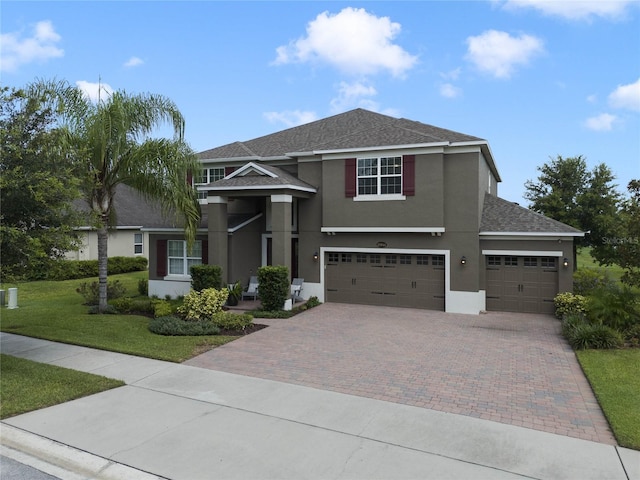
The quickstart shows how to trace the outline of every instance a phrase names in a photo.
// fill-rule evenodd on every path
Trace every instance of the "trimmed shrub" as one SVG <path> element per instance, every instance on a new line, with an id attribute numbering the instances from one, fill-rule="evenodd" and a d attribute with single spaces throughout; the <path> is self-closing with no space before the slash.
<path id="1" fill-rule="evenodd" d="M 149 330 L 153 333 L 160 335 L 171 336 L 192 336 L 215 335 L 219 334 L 220 329 L 209 321 L 186 321 L 175 316 L 165 316 L 152 319 L 149 324 Z"/>
<path id="2" fill-rule="evenodd" d="M 220 266 L 216 265 L 194 265 L 190 268 L 191 278 L 191 285 L 192 289 L 198 292 L 207 289 L 212 289 L 220 290 L 222 286 L 222 270 Z"/>
<path id="3" fill-rule="evenodd" d="M 595 290 L 603 287 L 607 288 L 614 284 L 613 280 L 610 279 L 606 273 L 602 273 L 597 270 L 589 268 L 579 268 L 573 275 L 573 290 L 574 294 L 586 296 Z"/>
<path id="4" fill-rule="evenodd" d="M 52 264 L 50 269 L 48 270 L 47 279 L 52 280 L 64 280 L 93 277 L 98 276 L 98 260 L 58 260 Z M 107 261 L 108 274 L 116 274 L 127 273 L 135 271 L 143 271 L 147 269 L 148 262 L 146 258 L 142 257 L 109 257 Z"/>
<path id="5" fill-rule="evenodd" d="M 248 314 L 240 314 L 224 311 L 212 315 L 212 323 L 221 330 L 243 331 L 244 330 L 253 323 L 253 317 Z"/>
<path id="6" fill-rule="evenodd" d="M 153 307 L 151 299 L 147 298 L 140 298 L 122 297 L 110 302 L 118 311 L 119 313 L 130 314 L 134 313 L 146 315 L 154 313 Z"/>
<path id="7" fill-rule="evenodd" d="M 138 287 L 138 292 L 139 294 L 144 296 L 148 296 L 148 279 L 144 278 L 143 279 L 139 279 L 137 289 Z"/>
<path id="8" fill-rule="evenodd" d="M 558 294 L 554 299 L 555 311 L 556 318 L 561 319 L 566 315 L 582 315 L 586 314 L 587 308 L 587 301 L 585 297 L 581 295 L 577 295 L 567 292 Z"/>
<path id="9" fill-rule="evenodd" d="M 120 312 L 112 305 L 108 304 L 104 312 L 102 313 L 107 314 L 119 314 Z M 98 305 L 90 305 L 88 313 L 91 314 L 100 314 L 99 307 Z"/>
<path id="10" fill-rule="evenodd" d="M 163 300 L 152 300 L 153 309 L 153 313 L 155 318 L 168 316 L 173 313 L 173 309 L 170 302 Z"/>
<path id="11" fill-rule="evenodd" d="M 179 313 L 189 320 L 211 320 L 214 314 L 222 311 L 222 308 L 228 298 L 229 292 L 227 288 L 218 290 L 214 288 L 208 288 L 201 291 L 192 290 L 184 298 L 183 304 L 177 309 Z"/>
<path id="12" fill-rule="evenodd" d="M 258 269 L 259 293 L 259 297 L 261 301 L 263 310 L 272 311 L 282 310 L 286 299 L 290 296 L 290 290 L 289 271 L 287 267 L 283 266 L 263 266 Z"/>
<path id="13" fill-rule="evenodd" d="M 571 346 L 576 350 L 585 349 L 611 349 L 620 347 L 623 343 L 622 336 L 619 332 L 605 325 L 583 323 L 575 326 L 569 333 L 568 340 Z"/>
<path id="14" fill-rule="evenodd" d="M 87 305 L 97 305 L 99 302 L 99 283 L 95 281 L 90 283 L 84 282 L 76 289 L 77 293 L 83 296 Z M 110 300 L 122 297 L 126 294 L 126 288 L 117 280 L 108 282 L 107 287 L 107 296 Z"/>
<path id="15" fill-rule="evenodd" d="M 640 347 L 640 323 L 637 323 L 626 329 L 623 333 L 624 337 L 626 343 L 633 347 Z"/>

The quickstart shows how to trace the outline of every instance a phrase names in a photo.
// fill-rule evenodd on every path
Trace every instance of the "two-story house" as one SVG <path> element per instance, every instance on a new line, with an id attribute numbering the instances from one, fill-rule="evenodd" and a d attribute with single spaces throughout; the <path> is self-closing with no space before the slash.
<path id="1" fill-rule="evenodd" d="M 150 231 L 150 293 L 180 295 L 189 290 L 189 266 L 200 262 L 223 266 L 224 281 L 246 281 L 263 265 L 286 265 L 293 276 L 305 278 L 303 297 L 316 296 L 322 301 L 421 308 L 475 314 L 485 310 L 553 312 L 553 298 L 558 292 L 572 289 L 573 239 L 584 233 L 497 197 L 500 178 L 489 144 L 483 139 L 405 119 L 400 119 L 359 109 L 244 142 L 236 142 L 199 153 L 203 174 L 196 180 L 207 227 L 190 253 L 178 231 Z"/>

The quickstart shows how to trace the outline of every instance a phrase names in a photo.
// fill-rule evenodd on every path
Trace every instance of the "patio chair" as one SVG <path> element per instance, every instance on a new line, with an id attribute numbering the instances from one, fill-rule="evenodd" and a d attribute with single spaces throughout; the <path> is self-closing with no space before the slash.
<path id="1" fill-rule="evenodd" d="M 248 285 L 247 290 L 242 293 L 242 299 L 249 298 L 256 301 L 258 294 L 258 289 L 259 285 L 257 276 L 251 276 Z"/>
<path id="2" fill-rule="evenodd" d="M 294 304 L 297 301 L 304 301 L 301 294 L 303 289 L 304 278 L 294 278 L 291 285 L 291 298 Z"/>

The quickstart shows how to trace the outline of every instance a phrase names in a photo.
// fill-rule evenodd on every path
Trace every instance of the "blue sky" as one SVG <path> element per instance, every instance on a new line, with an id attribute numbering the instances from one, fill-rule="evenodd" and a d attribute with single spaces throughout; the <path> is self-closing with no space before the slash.
<path id="1" fill-rule="evenodd" d="M 640 178 L 640 1 L 558 1 L 540 0 L 364 2 L 317 1 L 180 1 L 96 1 L 44 2 L 3 0 L 1 7 L 1 85 L 19 87 L 39 78 L 65 79 L 92 94 L 99 82 L 109 89 L 163 94 L 175 101 L 186 119 L 186 139 L 195 151 L 201 151 L 235 141 L 247 140 L 359 107 L 458 131 L 488 140 L 503 180 L 498 189 L 501 197 L 524 204 L 525 181 L 538 178 L 537 167 L 553 158 L 584 155 L 590 168 L 605 162 L 616 176 L 621 193 L 632 178 Z"/>

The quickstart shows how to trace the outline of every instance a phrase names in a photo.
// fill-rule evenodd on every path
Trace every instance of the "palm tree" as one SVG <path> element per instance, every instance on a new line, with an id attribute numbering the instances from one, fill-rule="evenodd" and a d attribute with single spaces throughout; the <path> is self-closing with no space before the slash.
<path id="1" fill-rule="evenodd" d="M 99 312 L 103 313 L 107 307 L 107 251 L 108 229 L 115 218 L 113 203 L 117 184 L 125 184 L 134 188 L 146 198 L 158 202 L 166 214 L 173 213 L 183 222 L 188 246 L 194 242 L 200 217 L 200 210 L 196 192 L 187 179 L 190 174 L 200 168 L 195 154 L 184 141 L 184 119 L 177 107 L 171 100 L 161 95 L 147 94 L 132 95 L 119 91 L 93 102 L 78 89 L 63 81 L 39 81 L 31 85 L 31 92 L 36 95 L 44 92 L 57 109 L 60 128 L 64 131 L 68 150 L 75 160 L 82 184 L 82 189 L 94 220 L 98 236 Z M 150 137 L 155 130 L 168 123 L 173 129 L 173 139 Z"/>

